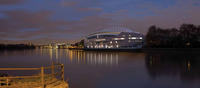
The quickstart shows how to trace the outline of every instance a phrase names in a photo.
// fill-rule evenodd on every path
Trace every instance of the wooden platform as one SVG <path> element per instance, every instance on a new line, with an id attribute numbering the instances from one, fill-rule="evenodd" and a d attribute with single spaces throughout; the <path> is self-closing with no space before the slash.
<path id="1" fill-rule="evenodd" d="M 38 74 L 26 76 L 16 76 L 2 75 L 0 78 L 0 88 L 69 88 L 69 87 L 68 83 L 64 80 L 64 65 L 62 64 L 54 65 L 53 63 L 53 65 L 48 67 L 34 68 L 0 68 L 1 71 L 17 71 L 28 70 L 41 71 Z M 46 72 L 47 71 L 49 72 Z"/>

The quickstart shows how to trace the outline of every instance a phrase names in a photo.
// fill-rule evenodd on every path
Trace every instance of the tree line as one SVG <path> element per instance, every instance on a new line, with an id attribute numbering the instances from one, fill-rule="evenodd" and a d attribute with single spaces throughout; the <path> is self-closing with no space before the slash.
<path id="1" fill-rule="evenodd" d="M 15 50 L 20 49 L 35 49 L 35 46 L 34 45 L 22 44 L 0 44 L 0 50 L 13 50 L 17 49 Z"/>
<path id="2" fill-rule="evenodd" d="M 183 24 L 177 29 L 178 28 L 173 28 L 165 29 L 157 27 L 155 25 L 150 27 L 148 30 L 145 41 L 145 47 L 150 48 L 200 48 L 200 25 L 187 24 Z"/>

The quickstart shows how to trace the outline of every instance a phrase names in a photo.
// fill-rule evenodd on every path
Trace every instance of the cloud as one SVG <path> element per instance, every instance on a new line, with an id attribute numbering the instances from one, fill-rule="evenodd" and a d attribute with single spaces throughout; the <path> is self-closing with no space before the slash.
<path id="1" fill-rule="evenodd" d="M 44 41 L 48 42 L 52 40 L 53 42 L 54 40 L 61 41 L 66 41 L 75 39 L 79 39 L 87 34 L 88 34 L 97 30 L 101 27 L 103 27 L 110 22 L 111 19 L 106 18 L 99 16 L 88 16 L 81 19 L 77 21 L 71 21 L 51 19 L 53 12 L 49 11 L 38 11 L 34 12 L 23 10 L 14 10 L 12 11 L 1 11 L 0 13 L 4 14 L 7 17 L 3 18 L 0 18 L 0 39 L 3 40 L 8 40 L 12 41 L 16 40 L 21 41 L 30 40 L 36 42 L 36 40 L 40 40 L 41 42 L 44 38 Z"/>
<path id="2" fill-rule="evenodd" d="M 60 20 L 52 20 L 50 19 L 53 13 L 50 11 L 43 11 L 33 12 L 21 10 L 17 10 L 13 11 L 2 11 L 1 13 L 5 14 L 6 18 L 1 18 L 0 21 L 0 33 L 4 33 L 4 35 L 2 35 L 4 39 L 10 39 L 14 38 L 14 39 L 18 38 L 25 39 L 31 38 L 36 36 L 45 35 L 46 33 L 47 37 L 49 33 L 63 33 L 61 32 L 65 30 L 59 30 L 62 29 L 58 27 L 63 26 L 64 26 L 68 24 L 69 22 L 64 21 Z M 31 32 L 30 30 L 31 28 Z M 27 31 L 28 30 L 30 31 Z"/>
<path id="3" fill-rule="evenodd" d="M 200 8 L 199 6 L 194 6 L 194 3 L 196 3 L 196 0 L 190 0 L 192 1 L 184 0 L 183 1 L 179 1 L 173 6 L 160 10 L 155 11 L 155 16 L 146 17 L 146 20 L 156 23 L 158 25 L 165 27 L 176 27 L 184 23 L 190 23 L 194 24 L 199 25 L 200 20 L 199 18 L 200 12 L 198 11 Z"/>
<path id="4" fill-rule="evenodd" d="M 1 24 L 0 25 L 1 29 L 0 32 L 16 32 L 20 30 L 22 30 L 26 28 L 38 28 L 42 25 L 46 24 L 48 21 L 48 17 L 49 17 L 51 13 L 47 11 L 33 12 L 26 11 L 22 10 L 17 10 L 13 11 L 2 11 L 0 12 L 6 16 L 5 18 L 1 18 L 0 20 Z"/>
<path id="5" fill-rule="evenodd" d="M 65 7 L 71 6 L 75 6 L 79 4 L 79 2 L 73 1 L 68 1 L 62 0 L 61 2 L 61 6 L 65 6 L 63 7 L 67 6 Z"/>
<path id="6" fill-rule="evenodd" d="M 12 5 L 21 3 L 25 0 L 0 0 L 0 5 Z"/>
<path id="7" fill-rule="evenodd" d="M 154 25 L 165 28 L 174 28 L 174 27 L 178 28 L 181 24 L 186 23 L 194 24 L 196 25 L 200 25 L 200 20 L 199 15 L 200 17 L 200 11 L 199 13 L 200 6 L 198 6 L 194 3 L 199 3 L 200 1 L 194 0 L 178 0 L 175 5 L 166 8 L 162 8 L 162 9 L 151 4 L 150 5 L 146 5 L 145 8 L 152 8 L 147 11 L 152 13 L 152 15 L 148 15 L 143 17 L 125 17 L 119 21 L 122 24 L 126 24 L 131 28 L 136 31 L 141 32 L 145 34 L 148 30 L 148 28 L 152 25 Z M 141 14 L 148 14 L 145 12 L 143 13 L 138 13 Z M 138 14 L 137 11 L 136 14 Z"/>
<path id="8" fill-rule="evenodd" d="M 78 8 L 78 11 L 84 11 L 85 12 L 90 11 L 94 11 L 101 12 L 102 10 L 102 8 Z"/>
<path id="9" fill-rule="evenodd" d="M 97 31 L 101 29 L 102 28 L 106 27 L 108 24 L 112 22 L 112 19 L 103 17 L 101 16 L 89 16 L 85 17 L 81 19 L 78 21 L 77 21 L 67 27 L 70 27 L 70 29 L 66 31 L 66 32 L 70 33 L 69 32 L 73 34 L 73 35 L 77 35 L 76 38 L 76 39 L 79 38 L 86 36 L 86 35 Z"/>
<path id="10" fill-rule="evenodd" d="M 80 39 L 89 34 L 95 32 L 112 25 L 117 24 L 123 24 L 135 31 L 140 32 L 145 34 L 148 30 L 149 26 L 154 25 L 165 28 L 178 27 L 183 23 L 191 23 L 199 25 L 200 21 L 200 15 L 199 8 L 200 10 L 200 5 L 198 0 L 175 0 L 177 1 L 170 0 L 169 2 L 173 1 L 173 4 L 162 6 L 164 4 L 158 5 L 160 4 L 149 1 L 150 2 L 140 2 L 140 0 L 134 1 L 137 3 L 130 3 L 130 0 L 126 0 L 125 3 L 121 4 L 121 1 L 115 2 L 117 3 L 112 5 L 101 2 L 97 0 L 77 0 L 73 1 L 63 0 L 63 1 L 55 3 L 57 7 L 48 8 L 52 6 L 42 6 L 40 11 L 36 10 L 22 9 L 13 9 L 6 11 L 7 10 L 0 11 L 0 14 L 3 14 L 3 17 L 0 17 L 0 39 L 7 40 L 18 40 L 16 39 L 30 40 L 38 43 L 37 40 L 41 42 L 62 41 L 75 40 Z M 11 0 L 14 1 L 23 1 L 21 0 Z M 165 0 L 166 3 L 169 0 Z M 119 6 L 121 7 L 116 7 L 115 5 Z M 3 2 L 0 0 L 0 3 Z M 2 1 L 6 1 L 8 0 L 4 0 Z"/>

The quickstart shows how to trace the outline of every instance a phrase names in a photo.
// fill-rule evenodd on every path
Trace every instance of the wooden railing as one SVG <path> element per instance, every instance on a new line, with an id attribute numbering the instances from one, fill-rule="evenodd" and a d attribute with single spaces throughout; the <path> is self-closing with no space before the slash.
<path id="1" fill-rule="evenodd" d="M 64 65 L 62 64 L 54 65 L 54 64 L 48 67 L 32 68 L 0 68 L 0 71 L 20 71 L 18 70 L 22 71 L 29 70 L 35 71 L 39 71 L 41 72 L 37 75 L 23 76 L 10 76 L 0 77 L 0 87 L 12 87 L 14 85 L 14 81 L 16 81 L 16 79 L 21 80 L 32 79 L 36 79 L 37 82 L 36 83 L 37 86 L 40 85 L 40 87 L 45 88 L 45 86 L 49 84 L 51 82 L 48 82 L 47 78 L 52 78 L 56 79 L 60 81 L 64 81 Z M 45 70 L 51 70 L 51 72 L 50 73 L 46 73 Z M 26 82 L 25 80 L 24 84 Z M 15 86 L 17 86 L 16 84 Z"/>

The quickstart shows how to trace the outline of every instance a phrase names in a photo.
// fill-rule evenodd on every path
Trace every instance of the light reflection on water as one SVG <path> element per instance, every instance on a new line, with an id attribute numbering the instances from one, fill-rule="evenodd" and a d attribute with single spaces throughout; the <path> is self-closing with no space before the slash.
<path id="1" fill-rule="evenodd" d="M 177 79 L 186 85 L 191 87 L 189 88 L 199 88 L 200 86 L 196 84 L 196 83 L 200 82 L 200 57 L 199 52 L 194 52 L 192 53 L 148 53 L 146 56 L 146 67 L 151 78 L 155 80 L 155 79 L 159 79 L 163 77 L 172 77 L 172 78 L 177 80 Z M 194 85 L 191 85 L 192 84 Z"/>
<path id="2" fill-rule="evenodd" d="M 65 77 L 70 79 L 70 84 L 72 88 L 132 88 L 189 88 L 200 88 L 200 57 L 199 52 L 187 53 L 181 52 L 183 53 L 177 52 L 173 53 L 167 52 L 145 52 L 147 53 L 141 52 L 114 52 L 92 51 L 73 50 L 61 49 L 37 49 L 35 50 L 8 51 L 0 51 L 0 67 L 35 67 L 46 66 L 51 65 L 52 61 L 56 63 L 63 63 L 65 66 Z"/>
<path id="3" fill-rule="evenodd" d="M 81 50 L 64 50 L 52 49 L 47 50 L 49 51 L 49 56 L 50 60 L 55 62 L 56 63 L 62 63 L 61 59 L 65 58 L 65 63 L 70 64 L 87 64 L 104 65 L 118 65 L 119 61 L 118 63 L 119 53 L 117 52 L 94 52 L 90 51 L 86 52 Z M 43 54 L 47 52 L 44 52 L 41 48 L 40 55 L 45 55 Z"/>
<path id="4" fill-rule="evenodd" d="M 68 61 L 66 62 L 68 63 L 83 64 L 99 64 L 104 65 L 108 64 L 113 65 L 117 65 L 118 63 L 118 53 L 112 53 L 96 52 L 90 52 L 78 51 L 74 51 L 72 50 L 68 52 L 67 55 L 70 56 Z"/>

